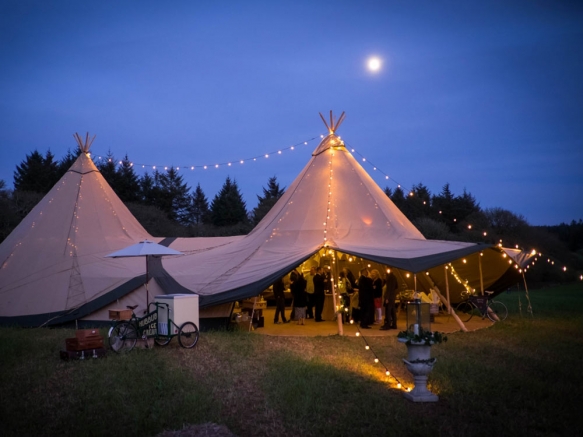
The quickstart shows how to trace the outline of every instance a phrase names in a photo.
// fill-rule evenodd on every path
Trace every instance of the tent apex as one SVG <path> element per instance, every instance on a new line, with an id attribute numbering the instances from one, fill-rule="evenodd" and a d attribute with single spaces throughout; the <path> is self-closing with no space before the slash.
<path id="1" fill-rule="evenodd" d="M 76 140 L 79 147 L 82 152 L 87 154 L 96 136 L 95 134 L 90 140 L 89 135 L 89 134 L 87 131 L 85 140 L 84 142 L 78 133 L 76 133 L 73 135 Z"/>
<path id="2" fill-rule="evenodd" d="M 329 132 L 329 134 L 334 134 L 344 120 L 345 116 L 345 112 L 343 111 L 337 121 L 335 123 L 333 116 L 332 110 L 330 110 L 330 123 L 327 122 L 322 114 L 320 112 L 319 114 L 321 118 Z"/>

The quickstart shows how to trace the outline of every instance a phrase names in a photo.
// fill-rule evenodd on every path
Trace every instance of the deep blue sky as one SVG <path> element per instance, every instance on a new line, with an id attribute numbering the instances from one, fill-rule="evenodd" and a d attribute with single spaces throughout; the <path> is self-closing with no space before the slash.
<path id="1" fill-rule="evenodd" d="M 289 1 L 54 1 L 0 0 L 0 178 L 12 186 L 14 168 L 35 148 L 44 154 L 49 148 L 59 159 L 75 146 L 73 132 L 96 134 L 93 156 L 112 152 L 119 160 L 127 153 L 133 163 L 184 166 L 220 163 L 264 155 L 327 133 L 318 113 L 346 111 L 346 120 L 338 132 L 347 143 L 392 178 L 389 182 L 369 165 L 363 165 L 382 188 L 400 183 L 407 190 L 420 181 L 436 194 L 448 182 L 455 195 L 469 190 L 484 208 L 501 207 L 524 216 L 532 225 L 557 224 L 583 218 L 583 2 L 545 1 Z M 199 182 L 210 202 L 228 176 L 236 180 L 251 210 L 270 176 L 276 175 L 281 186 L 288 186 L 310 158 L 317 141 L 243 165 L 185 172 L 185 180 L 192 189 Z M 375 74 L 366 70 L 366 59 L 373 54 L 383 59 L 383 69 Z"/>

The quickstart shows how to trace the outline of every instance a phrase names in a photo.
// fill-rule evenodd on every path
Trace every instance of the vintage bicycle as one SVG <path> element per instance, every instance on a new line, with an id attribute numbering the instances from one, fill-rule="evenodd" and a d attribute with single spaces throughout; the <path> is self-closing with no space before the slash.
<path id="1" fill-rule="evenodd" d="M 122 353 L 131 351 L 134 347 L 138 339 L 145 339 L 153 338 L 156 344 L 163 346 L 169 344 L 173 337 L 177 336 L 180 346 L 189 349 L 194 347 L 197 343 L 199 339 L 199 330 L 195 323 L 188 321 L 179 326 L 174 323 L 170 316 L 170 308 L 167 303 L 157 302 L 150 302 L 148 305 L 148 313 L 141 317 L 137 317 L 134 311 L 138 305 L 126 307 L 133 312 L 129 320 L 121 320 L 113 323 L 108 335 L 110 348 L 115 352 Z M 165 318 L 168 322 L 160 323 L 159 311 L 166 311 Z M 150 311 L 152 305 L 154 309 Z"/>
<path id="2" fill-rule="evenodd" d="M 470 295 L 456 306 L 455 311 L 458 316 L 463 322 L 467 322 L 475 315 L 481 315 L 483 320 L 487 316 L 492 322 L 502 321 L 506 319 L 508 315 L 508 309 L 502 302 L 498 301 L 492 300 L 493 291 L 485 291 L 485 296 Z"/>

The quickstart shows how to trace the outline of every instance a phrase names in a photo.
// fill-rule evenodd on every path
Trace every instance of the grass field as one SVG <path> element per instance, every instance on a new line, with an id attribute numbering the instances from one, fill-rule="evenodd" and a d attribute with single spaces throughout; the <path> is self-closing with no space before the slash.
<path id="1" fill-rule="evenodd" d="M 525 293 L 501 294 L 510 311 L 507 321 L 479 331 L 449 334 L 449 342 L 431 348 L 437 362 L 429 380 L 429 388 L 441 398 L 436 404 L 417 404 L 407 401 L 374 358 L 357 337 L 271 337 L 241 332 L 204 332 L 195 350 L 180 349 L 175 339 L 168 347 L 135 351 L 123 356 L 109 353 L 105 359 L 65 362 L 58 357 L 66 338 L 74 335 L 73 330 L 0 328 L 0 432 L 3 436 L 128 435 L 153 436 L 165 430 L 180 430 L 185 424 L 214 423 L 225 425 L 238 436 L 351 436 L 416 435 L 420 436 L 575 435 L 583 434 L 583 415 L 581 397 L 583 386 L 583 284 L 530 291 L 534 317 L 526 313 Z M 413 382 L 402 361 L 407 348 L 393 337 L 370 337 L 369 344 L 389 370 L 407 386 Z M 520 315 L 518 304 L 519 296 L 523 307 Z"/>

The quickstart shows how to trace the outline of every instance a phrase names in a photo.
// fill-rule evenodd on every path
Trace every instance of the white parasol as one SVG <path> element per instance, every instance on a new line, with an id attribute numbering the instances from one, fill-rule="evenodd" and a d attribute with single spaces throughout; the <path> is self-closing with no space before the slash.
<path id="1" fill-rule="evenodd" d="M 183 255 L 183 253 L 179 251 L 170 248 L 146 239 L 138 243 L 107 255 L 106 257 L 118 258 L 119 257 L 135 257 L 146 256 L 146 280 L 145 284 L 147 301 L 147 305 L 149 304 L 148 281 L 149 283 L 148 262 L 148 256 L 160 256 Z"/>

